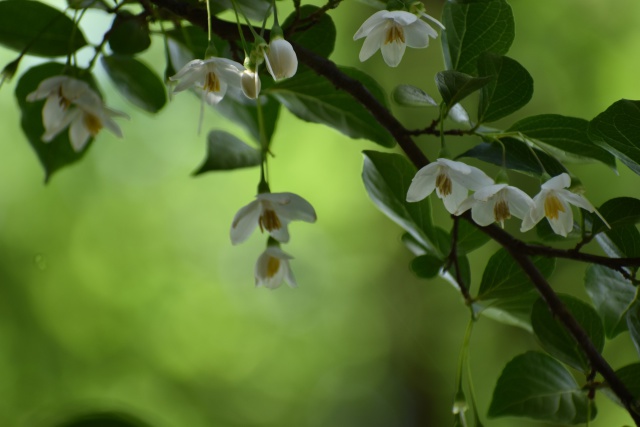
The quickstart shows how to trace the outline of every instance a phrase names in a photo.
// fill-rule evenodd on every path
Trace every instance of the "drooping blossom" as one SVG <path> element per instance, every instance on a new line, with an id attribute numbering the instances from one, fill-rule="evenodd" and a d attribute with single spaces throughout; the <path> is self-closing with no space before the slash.
<path id="1" fill-rule="evenodd" d="M 179 81 L 172 92 L 180 92 L 194 86 L 202 90 L 202 96 L 204 100 L 212 106 L 220 102 L 226 94 L 229 87 L 241 88 L 241 73 L 245 70 L 244 66 L 237 62 L 224 58 L 212 57 L 204 60 L 197 59 L 189 62 L 173 76 L 169 77 L 171 81 Z"/>
<path id="2" fill-rule="evenodd" d="M 277 246 L 268 246 L 266 250 L 261 254 L 256 263 L 254 274 L 256 287 L 262 286 L 271 289 L 276 289 L 285 281 L 292 289 L 298 286 L 290 266 L 289 261 L 294 258 L 283 251 Z"/>
<path id="3" fill-rule="evenodd" d="M 275 36 L 270 40 L 265 57 L 267 68 L 275 81 L 279 81 L 291 77 L 297 72 L 298 62 L 296 54 L 291 44 L 283 38 L 279 36 Z"/>
<path id="4" fill-rule="evenodd" d="M 459 215 L 470 209 L 472 218 L 476 223 L 482 226 L 487 226 L 495 222 L 497 222 L 504 226 L 504 221 L 514 216 L 520 219 L 524 219 L 534 205 L 533 201 L 528 195 L 518 188 L 504 184 L 495 184 L 480 189 L 463 201 L 454 214 Z"/>

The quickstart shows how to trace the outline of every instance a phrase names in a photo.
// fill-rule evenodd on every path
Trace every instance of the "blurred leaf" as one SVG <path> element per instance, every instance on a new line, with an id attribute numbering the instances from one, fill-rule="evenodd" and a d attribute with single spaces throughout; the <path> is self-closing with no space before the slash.
<path id="1" fill-rule="evenodd" d="M 406 202 L 406 195 L 410 184 L 416 172 L 415 168 L 404 155 L 371 151 L 364 151 L 364 165 L 362 175 L 366 191 L 374 203 L 382 212 L 408 232 L 424 247 L 428 250 L 430 254 L 442 259 L 445 255 L 438 247 L 431 215 L 431 207 L 428 197 L 419 202 L 411 203 Z"/>
<path id="2" fill-rule="evenodd" d="M 439 273 L 443 265 L 443 261 L 437 257 L 427 254 L 425 255 L 419 256 L 413 259 L 410 266 L 412 271 L 420 278 L 424 278 L 428 279 L 436 277 Z"/>
<path id="3" fill-rule="evenodd" d="M 483 233 L 479 228 L 467 221 L 461 220 L 458 223 L 458 231 L 457 250 L 459 254 L 467 254 L 482 246 L 490 240 L 487 234 Z"/>
<path id="4" fill-rule="evenodd" d="M 406 232 L 402 234 L 401 239 L 402 243 L 416 256 L 420 256 L 426 254 L 427 250 L 425 247 L 410 234 Z"/>
<path id="5" fill-rule="evenodd" d="M 639 355 L 640 353 L 640 303 L 636 302 L 632 306 L 629 310 L 626 315 L 626 319 L 628 328 L 630 336 Z"/>
<path id="6" fill-rule="evenodd" d="M 188 62 L 194 59 L 201 59 L 205 58 L 205 54 L 208 47 L 207 33 L 199 27 L 193 26 L 183 26 L 165 32 L 168 39 L 169 48 L 171 61 L 175 69 L 179 70 Z M 211 36 L 217 49 L 219 44 L 223 46 L 223 42 L 218 39 L 215 35 Z"/>
<path id="7" fill-rule="evenodd" d="M 640 221 L 640 199 L 629 197 L 620 197 L 611 199 L 602 204 L 598 209 L 599 213 L 604 217 L 612 229 L 622 226 L 633 225 Z M 591 231 L 594 235 L 604 231 L 610 230 L 604 223 L 594 212 L 584 217 L 589 219 L 592 223 Z"/>
<path id="8" fill-rule="evenodd" d="M 513 59 L 488 52 L 479 55 L 478 62 L 478 72 L 480 76 L 492 77 L 491 81 L 481 89 L 478 111 L 478 123 L 496 121 L 513 113 L 528 103 L 533 95 L 533 78 L 523 66 Z"/>
<path id="9" fill-rule="evenodd" d="M 531 313 L 534 302 L 539 298 L 539 294 L 533 289 L 527 292 L 522 292 L 512 297 L 502 298 L 493 300 L 477 302 L 474 307 L 476 312 L 501 323 L 522 328 L 528 332 L 532 332 L 531 321 Z"/>
<path id="10" fill-rule="evenodd" d="M 115 54 L 131 55 L 139 53 L 149 48 L 151 41 L 148 24 L 145 17 L 141 19 L 126 11 L 122 11 L 117 14 L 113 21 L 110 31 L 108 42 L 110 48 Z"/>
<path id="11" fill-rule="evenodd" d="M 211 130 L 207 137 L 207 156 L 205 160 L 198 170 L 194 172 L 196 176 L 209 171 L 230 170 L 241 168 L 253 167 L 260 165 L 262 156 L 260 150 L 252 147 L 228 132 L 217 130 Z"/>
<path id="12" fill-rule="evenodd" d="M 627 329 L 624 317 L 625 312 L 633 300 L 635 295 L 635 289 L 631 283 L 627 280 L 618 272 L 603 266 L 595 265 L 591 265 L 587 270 L 585 276 L 585 285 L 586 291 L 594 304 L 595 308 L 603 322 L 605 335 L 610 339 Z"/>
<path id="13" fill-rule="evenodd" d="M 455 105 L 474 92 L 479 90 L 490 82 L 493 77 L 475 77 L 453 70 L 445 70 L 437 73 L 435 79 L 438 90 L 441 95 L 443 100 L 450 110 L 454 104 Z"/>
<path id="14" fill-rule="evenodd" d="M 256 143 L 260 144 L 260 130 L 257 107 L 256 101 L 250 100 L 241 94 L 239 98 L 231 96 L 225 96 L 221 102 L 216 105 L 216 110 L 230 120 L 243 127 L 254 139 Z M 280 103 L 271 97 L 267 96 L 261 96 L 260 99 L 262 111 L 264 118 L 265 136 L 269 146 L 278 122 L 278 118 L 280 111 Z"/>
<path id="15" fill-rule="evenodd" d="M 590 361 L 573 337 L 551 312 L 543 299 L 539 298 L 533 306 L 531 321 L 533 330 L 544 350 L 557 359 L 586 374 L 591 371 Z M 583 328 L 599 352 L 603 351 L 605 338 L 602 323 L 594 308 L 582 301 L 569 295 L 558 295 L 574 318 Z"/>
<path id="16" fill-rule="evenodd" d="M 484 271 L 477 300 L 489 300 L 493 299 L 514 297 L 520 293 L 530 291 L 533 287 L 527 275 L 513 259 L 505 249 L 501 248 L 490 258 Z M 532 261 L 545 277 L 549 277 L 552 273 L 555 267 L 555 259 L 551 258 L 537 257 L 532 257 Z"/>
<path id="17" fill-rule="evenodd" d="M 150 427 L 150 425 L 142 421 L 127 414 L 116 412 L 105 412 L 99 413 L 78 416 L 55 427 Z"/>
<path id="18" fill-rule="evenodd" d="M 337 89 L 327 80 L 309 71 L 298 74 L 293 78 L 277 83 L 265 91 L 274 96 L 288 109 L 300 119 L 311 122 L 325 124 L 352 138 L 365 138 L 386 147 L 391 147 L 395 146 L 395 141 L 389 133 L 371 114 L 368 110 L 346 93 Z M 384 93 L 378 84 L 369 76 L 362 72 L 355 69 L 340 67 L 341 71 L 361 82 L 381 102 L 386 105 Z"/>
<path id="19" fill-rule="evenodd" d="M 28 102 L 25 97 L 35 90 L 44 79 L 59 75 L 67 68 L 61 63 L 46 63 L 28 69 L 21 77 L 15 89 L 15 93 L 21 112 L 21 127 L 35 152 L 45 172 L 45 182 L 48 182 L 52 175 L 60 169 L 77 161 L 87 152 L 93 139 L 91 138 L 83 151 L 77 152 L 73 150 L 66 129 L 61 132 L 49 143 L 43 142 L 41 138 L 44 133 L 44 127 L 42 121 L 42 111 L 45 100 L 34 102 Z M 99 92 L 91 74 L 85 73 L 77 77 L 89 83 L 98 94 Z"/>
<path id="20" fill-rule="evenodd" d="M 167 100 L 165 86 L 160 78 L 150 69 L 144 64 L 131 56 L 119 55 L 114 55 L 110 56 L 103 56 L 101 59 L 102 64 L 115 85 L 122 95 L 133 104 L 146 111 L 152 113 L 156 113 L 163 108 Z"/>
<path id="21" fill-rule="evenodd" d="M 108 11 L 110 8 L 104 0 L 67 0 L 67 3 L 70 8 L 78 10 L 91 8 L 94 9 L 103 10 Z"/>
<path id="22" fill-rule="evenodd" d="M 536 352 L 528 352 L 517 356 L 506 365 L 496 385 L 489 410 L 488 417 L 512 416 L 525 417 L 543 421 L 568 424 L 578 424 L 587 421 L 588 406 L 590 403 L 585 391 L 581 389 L 569 371 L 561 364 L 549 356 Z M 596 417 L 596 409 L 592 406 L 591 419 Z"/>
<path id="23" fill-rule="evenodd" d="M 640 363 L 634 363 L 619 369 L 615 371 L 616 376 L 623 382 L 629 391 L 635 399 L 640 399 Z"/>
<path id="24" fill-rule="evenodd" d="M 572 154 L 568 157 L 568 161 L 574 161 L 579 158 L 584 159 L 594 159 L 616 169 L 615 159 L 613 155 L 591 141 L 588 136 L 589 121 L 583 119 L 553 114 L 543 114 L 522 119 L 509 128 L 507 132 L 520 132 L 535 143 L 542 143 L 543 150 L 551 147 L 557 151 Z"/>
<path id="25" fill-rule="evenodd" d="M 313 21 L 302 26 L 298 25 L 295 27 L 295 31 L 287 40 L 295 42 L 324 57 L 328 58 L 334 49 L 336 38 L 336 28 L 330 16 L 325 13 L 320 13 Z M 305 18 L 320 10 L 319 7 L 311 5 L 303 5 L 300 9 L 300 18 Z M 285 21 L 282 26 L 285 32 L 290 31 L 292 23 L 297 19 L 295 10 Z"/>
<path id="26" fill-rule="evenodd" d="M 0 2 L 0 43 L 8 48 L 21 52 L 28 47 L 27 54 L 48 57 L 64 56 L 73 53 L 87 44 L 83 34 L 73 21 L 62 12 L 52 7 L 36 1 L 24 0 L 5 0 Z"/>
<path id="27" fill-rule="evenodd" d="M 241 13 L 241 17 L 243 13 L 247 18 L 258 21 L 262 21 L 271 15 L 271 0 L 212 0 L 212 5 L 215 5 L 216 9 L 226 9 L 233 10 L 233 1 L 237 5 Z"/>
<path id="28" fill-rule="evenodd" d="M 411 85 L 403 84 L 396 86 L 392 94 L 393 100 L 400 105 L 410 107 L 432 107 L 438 105 L 436 101 L 430 96 L 419 88 Z"/>
<path id="29" fill-rule="evenodd" d="M 531 176 L 540 176 L 546 171 L 550 176 L 555 176 L 565 172 L 568 172 L 564 166 L 555 159 L 539 149 L 529 146 L 525 143 L 517 139 L 509 137 L 504 137 L 500 139 L 502 145 L 496 141 L 489 143 L 485 142 L 477 145 L 459 156 L 457 157 L 472 157 L 495 165 L 502 166 L 504 157 L 508 169 L 524 173 Z"/>
<path id="30" fill-rule="evenodd" d="M 458 267 L 459 269 L 460 279 L 467 288 L 469 288 L 471 284 L 471 267 L 467 255 L 459 255 L 457 258 Z M 454 281 L 452 283 L 458 290 L 459 288 L 458 277 L 456 271 L 455 266 L 452 262 L 446 271 L 450 275 L 450 279 Z"/>
<path id="31" fill-rule="evenodd" d="M 600 114 L 590 122 L 588 133 L 590 139 L 603 148 L 610 152 L 637 174 L 640 174 L 640 101 L 620 100 L 611 105 L 607 110 Z"/>
<path id="32" fill-rule="evenodd" d="M 622 225 L 598 234 L 596 240 L 608 256 L 613 257 L 640 257 L 640 233 L 635 225 Z"/>
<path id="33" fill-rule="evenodd" d="M 442 45 L 446 68 L 469 74 L 475 74 L 477 69 L 477 57 L 484 52 L 491 52 L 502 55 L 506 54 L 515 36 L 515 26 L 512 12 L 510 7 L 505 0 L 453 1 L 446 1 L 443 13 L 442 22 L 446 29 L 442 34 Z"/>

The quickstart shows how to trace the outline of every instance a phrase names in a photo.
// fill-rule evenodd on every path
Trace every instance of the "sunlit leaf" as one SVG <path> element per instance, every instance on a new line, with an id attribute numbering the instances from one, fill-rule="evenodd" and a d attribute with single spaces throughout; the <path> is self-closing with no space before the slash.
<path id="1" fill-rule="evenodd" d="M 250 146 L 238 138 L 228 132 L 217 130 L 209 131 L 207 138 L 207 158 L 193 175 L 199 175 L 203 173 L 211 171 L 230 170 L 258 166 L 261 162 L 262 157 L 260 150 Z"/>
<path id="2" fill-rule="evenodd" d="M 434 99 L 425 92 L 419 88 L 408 84 L 401 84 L 396 87 L 393 92 L 392 95 L 393 100 L 400 105 L 410 107 L 431 107 L 439 105 Z"/>
<path id="3" fill-rule="evenodd" d="M 160 78 L 150 69 L 145 64 L 130 56 L 120 55 L 102 56 L 101 61 L 108 75 L 122 95 L 133 104 L 146 111 L 152 113 L 156 113 L 163 108 L 167 100 L 165 86 Z"/>
<path id="4" fill-rule="evenodd" d="M 595 265 L 591 265 L 587 270 L 585 276 L 585 285 L 586 291 L 594 304 L 595 308 L 603 322 L 604 330 L 607 337 L 612 338 L 627 329 L 624 314 L 631 303 L 635 295 L 635 289 L 631 283 L 627 280 L 618 272 L 603 266 Z"/>
<path id="5" fill-rule="evenodd" d="M 487 301 L 479 301 L 474 304 L 474 310 L 478 313 L 484 316 L 504 324 L 519 327 L 529 332 L 532 332 L 531 321 L 531 313 L 534 302 L 539 298 L 539 294 L 533 289 L 527 292 L 521 292 L 510 297 L 506 297 Z"/>
<path id="6" fill-rule="evenodd" d="M 612 230 L 620 226 L 632 225 L 640 222 L 640 199 L 629 197 L 619 197 L 608 200 L 598 208 L 599 213 L 605 218 Z M 597 234 L 604 231 L 608 231 L 609 227 L 594 213 L 588 216 L 590 222 L 592 222 L 591 234 Z"/>

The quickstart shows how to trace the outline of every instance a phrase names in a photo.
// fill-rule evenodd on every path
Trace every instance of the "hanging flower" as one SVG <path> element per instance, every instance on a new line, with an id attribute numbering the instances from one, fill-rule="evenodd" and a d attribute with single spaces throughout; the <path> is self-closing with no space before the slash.
<path id="1" fill-rule="evenodd" d="M 455 214 L 459 215 L 470 209 L 473 220 L 479 225 L 483 226 L 487 226 L 495 222 L 499 222 L 504 227 L 504 221 L 514 216 L 523 219 L 534 206 L 533 200 L 528 195 L 518 188 L 504 184 L 495 184 L 480 189 L 461 203 Z"/>
<path id="2" fill-rule="evenodd" d="M 275 81 L 277 81 L 292 77 L 297 72 L 298 62 L 296 54 L 291 44 L 283 38 L 279 36 L 274 36 L 270 41 L 265 58 L 268 70 Z"/>
<path id="3" fill-rule="evenodd" d="M 375 13 L 365 21 L 353 37 L 354 41 L 366 37 L 359 55 L 361 63 L 369 58 L 380 48 L 385 63 L 391 67 L 395 67 L 400 63 L 407 46 L 414 48 L 426 48 L 429 43 L 429 37 L 436 38 L 438 33 L 428 24 L 420 19 L 413 13 L 399 10 L 395 11 L 382 10 Z M 423 15 L 442 29 L 444 29 L 443 25 L 433 17 L 425 14 Z"/>
<path id="4" fill-rule="evenodd" d="M 255 281 L 256 287 L 263 286 L 270 289 L 277 289 L 285 280 L 289 286 L 293 288 L 297 287 L 297 283 L 290 267 L 289 261 L 294 258 L 283 251 L 277 246 L 268 246 L 266 250 L 261 254 L 256 263 L 255 270 Z"/>
<path id="5" fill-rule="evenodd" d="M 172 92 L 179 92 L 189 88 L 194 85 L 202 90 L 202 96 L 210 105 L 214 105 L 220 102 L 225 95 L 229 87 L 241 88 L 241 74 L 244 69 L 242 65 L 236 62 L 225 58 L 213 57 L 204 60 L 197 59 L 189 62 L 175 75 L 169 78 L 172 81 L 179 81 Z"/>
<path id="6" fill-rule="evenodd" d="M 241 87 L 243 92 L 245 96 L 251 99 L 257 99 L 259 95 L 261 88 L 261 82 L 257 71 L 252 71 L 248 70 L 243 71 L 241 77 Z"/>
<path id="7" fill-rule="evenodd" d="M 494 184 L 493 180 L 479 169 L 459 162 L 441 158 L 420 169 L 416 174 L 408 190 L 406 201 L 411 202 L 417 202 L 429 196 L 435 189 L 438 197 L 443 200 L 446 209 L 451 213 L 455 213 L 459 205 L 468 197 L 468 190 L 476 190 Z"/>
<path id="8" fill-rule="evenodd" d="M 541 190 L 533 199 L 534 205 L 527 216 L 523 220 L 521 231 L 525 232 L 531 229 L 541 220 L 546 217 L 553 231 L 557 234 L 566 237 L 573 227 L 573 213 L 570 204 L 578 207 L 590 212 L 595 212 L 607 226 L 609 225 L 591 203 L 582 196 L 566 189 L 571 185 L 571 179 L 567 173 L 563 173 L 550 179 L 541 186 Z"/>
<path id="9" fill-rule="evenodd" d="M 286 192 L 282 193 L 262 193 L 257 195 L 255 200 L 239 210 L 233 220 L 230 232 L 230 237 L 233 244 L 238 244 L 246 240 L 256 227 L 260 227 L 261 231 L 266 231 L 277 241 L 285 243 L 289 241 L 288 223 L 294 220 L 300 220 L 312 223 L 317 219 L 315 211 L 309 202 L 296 194 Z"/>

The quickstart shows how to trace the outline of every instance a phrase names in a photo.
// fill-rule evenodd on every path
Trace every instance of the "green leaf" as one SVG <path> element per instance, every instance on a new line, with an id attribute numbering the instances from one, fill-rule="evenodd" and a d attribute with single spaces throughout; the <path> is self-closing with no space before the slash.
<path id="1" fill-rule="evenodd" d="M 452 69 L 469 74 L 475 74 L 477 69 L 477 60 L 479 55 L 487 51 L 502 55 L 506 54 L 515 37 L 515 27 L 512 10 L 505 0 L 457 1 L 449 0 L 445 4 L 442 21 L 446 29 L 442 34 L 443 53 L 447 69 Z"/>
<path id="2" fill-rule="evenodd" d="M 590 139 L 603 148 L 611 153 L 619 159 L 633 171 L 637 174 L 640 174 L 640 101 L 620 100 L 613 104 L 590 122 L 588 133 Z"/>
<path id="3" fill-rule="evenodd" d="M 311 5 L 303 5 L 300 9 L 300 18 L 303 19 L 311 16 L 315 16 L 311 21 L 303 24 L 296 24 L 295 28 L 292 24 L 298 20 L 295 11 L 286 19 L 282 26 L 285 31 L 295 31 L 288 39 L 293 42 L 295 42 L 324 57 L 328 58 L 333 51 L 336 39 L 336 28 L 330 16 L 324 12 L 313 15 L 321 9 L 319 7 Z"/>
<path id="4" fill-rule="evenodd" d="M 151 41 L 148 23 L 145 17 L 137 17 L 127 11 L 122 11 L 117 14 L 113 21 L 110 31 L 108 42 L 110 48 L 116 54 L 131 55 L 139 53 L 149 48 Z"/>
<path id="5" fill-rule="evenodd" d="M 513 113 L 528 103 L 533 95 L 533 79 L 525 68 L 513 59 L 488 52 L 484 52 L 478 59 L 478 72 L 480 76 L 492 77 L 491 81 L 481 89 L 478 111 L 478 123 L 496 121 Z"/>
<path id="6" fill-rule="evenodd" d="M 126 413 L 116 412 L 108 411 L 110 412 L 104 412 L 94 413 L 77 416 L 60 424 L 55 423 L 56 427 L 150 427 L 150 425 L 145 422 Z"/>
<path id="7" fill-rule="evenodd" d="M 607 338 L 613 338 L 623 331 L 627 329 L 624 316 L 627 309 L 633 300 L 635 295 L 635 289 L 631 283 L 627 280 L 618 272 L 603 266 L 595 265 L 591 265 L 587 270 L 585 274 L 585 287 L 587 293 L 594 304 L 595 308 L 603 322 L 604 330 Z"/>
<path id="8" fill-rule="evenodd" d="M 403 84 L 395 88 L 392 94 L 392 99 L 401 106 L 414 107 L 432 107 L 438 105 L 436 101 L 430 96 L 419 88 L 411 85 Z"/>
<path id="9" fill-rule="evenodd" d="M 488 300 L 502 298 L 509 298 L 524 292 L 530 291 L 533 286 L 525 273 L 504 248 L 501 248 L 490 258 L 484 271 L 479 291 L 478 300 Z M 555 260 L 552 258 L 536 257 L 532 257 L 532 261 L 545 277 L 549 277 L 552 273 L 555 267 Z"/>
<path id="10" fill-rule="evenodd" d="M 428 254 L 419 256 L 412 260 L 410 267 L 411 269 L 417 277 L 422 278 L 430 279 L 436 277 L 439 273 L 443 265 L 443 261 L 439 258 Z"/>
<path id="11" fill-rule="evenodd" d="M 607 201 L 598 208 L 599 213 L 605 218 L 612 230 L 621 226 L 625 226 L 635 224 L 640 221 L 640 199 L 628 197 L 619 197 Z M 610 230 L 599 217 L 594 213 L 589 215 L 592 225 L 591 231 L 594 235 L 604 231 Z"/>
<path id="12" fill-rule="evenodd" d="M 449 109 L 474 92 L 479 90 L 490 82 L 493 77 L 476 77 L 453 70 L 447 70 L 436 73 L 435 80 L 437 87 L 445 103 Z"/>
<path id="13" fill-rule="evenodd" d="M 83 34 L 73 21 L 61 11 L 37 1 L 21 0 L 5 0 L 0 2 L 0 43 L 6 47 L 21 52 L 28 48 L 27 54 L 48 57 L 64 56 L 73 53 L 87 44 Z"/>
<path id="14" fill-rule="evenodd" d="M 530 147 L 525 143 L 517 139 L 509 137 L 504 137 L 500 139 L 501 144 L 494 141 L 489 143 L 485 142 L 477 145 L 459 156 L 457 157 L 472 157 L 495 165 L 502 166 L 504 157 L 508 169 L 524 173 L 531 176 L 538 177 L 542 175 L 545 171 L 551 176 L 555 176 L 568 171 L 561 163 L 546 153 L 534 147 Z"/>
<path id="15" fill-rule="evenodd" d="M 45 171 L 45 182 L 48 182 L 52 175 L 60 169 L 81 159 L 90 147 L 92 139 L 90 139 L 85 149 L 80 152 L 74 151 L 70 142 L 67 130 L 63 131 L 49 143 L 44 143 L 41 138 L 44 133 L 44 129 L 42 121 L 42 111 L 45 101 L 28 102 L 25 97 L 35 90 L 41 82 L 47 78 L 59 75 L 67 68 L 62 64 L 56 63 L 46 63 L 31 68 L 22 75 L 15 89 L 15 93 L 21 112 L 21 126 Z M 99 93 L 91 74 L 82 74 L 80 78 L 88 83 Z"/>
<path id="16" fill-rule="evenodd" d="M 110 9 L 109 5 L 103 0 L 67 0 L 67 3 L 70 8 L 78 10 L 85 9 L 95 9 L 107 11 Z"/>
<path id="17" fill-rule="evenodd" d="M 252 136 L 256 143 L 260 143 L 260 130 L 257 105 L 256 101 L 248 99 L 241 94 L 239 98 L 234 97 L 229 94 L 214 108 L 225 117 L 241 126 Z M 280 103 L 271 97 L 261 95 L 260 99 L 262 111 L 264 118 L 265 137 L 268 145 L 270 144 L 277 125 L 280 111 Z"/>
<path id="18" fill-rule="evenodd" d="M 419 202 L 411 203 L 406 202 L 407 191 L 416 171 L 415 167 L 403 155 L 391 153 L 384 153 L 373 151 L 364 151 L 364 165 L 362 175 L 366 191 L 374 203 L 382 212 L 408 232 L 422 246 L 427 249 L 428 253 L 442 259 L 446 255 L 440 250 L 434 230 L 429 199 L 427 198 Z"/>
<path id="19" fill-rule="evenodd" d="M 346 93 L 335 88 L 330 82 L 310 71 L 306 71 L 298 74 L 293 78 L 277 83 L 265 91 L 274 96 L 288 109 L 299 118 L 309 122 L 325 124 L 352 138 L 365 138 L 386 147 L 394 147 L 395 141 L 391 135 L 371 114 L 368 110 Z M 380 101 L 386 106 L 384 93 L 378 84 L 369 76 L 362 72 L 352 68 L 346 68 L 340 67 L 341 71 L 349 76 L 358 80 Z"/>
<path id="20" fill-rule="evenodd" d="M 402 234 L 401 239 L 402 243 L 416 256 L 420 256 L 427 253 L 427 249 L 417 240 L 413 236 L 407 232 Z"/>
<path id="21" fill-rule="evenodd" d="M 450 277 L 442 276 L 446 279 L 457 289 L 459 289 L 459 285 L 458 280 L 459 278 L 465 286 L 469 289 L 471 282 L 471 269 L 469 261 L 467 255 L 458 255 L 457 260 L 460 277 L 458 278 L 458 274 L 456 272 L 455 265 L 451 262 L 446 272 Z"/>
<path id="22" fill-rule="evenodd" d="M 461 220 L 458 223 L 458 231 L 457 250 L 458 254 L 467 254 L 479 248 L 489 241 L 490 239 L 487 234 L 484 233 L 476 226 L 467 221 Z"/>
<path id="23" fill-rule="evenodd" d="M 543 299 L 539 298 L 533 306 L 531 321 L 534 332 L 544 350 L 557 359 L 586 374 L 590 372 L 591 368 L 589 360 L 573 337 L 566 329 L 554 316 Z M 596 348 L 599 352 L 603 351 L 605 338 L 602 323 L 595 309 L 588 304 L 570 295 L 559 295 L 562 301 L 578 323 L 582 326 Z"/>
<path id="24" fill-rule="evenodd" d="M 107 73 L 122 95 L 133 104 L 146 111 L 152 113 L 156 113 L 163 108 L 167 100 L 165 86 L 160 78 L 150 69 L 144 64 L 133 57 L 122 55 L 113 55 L 111 56 L 102 56 L 101 61 Z"/>
<path id="25" fill-rule="evenodd" d="M 623 382 L 629 391 L 636 400 L 640 398 L 640 363 L 633 363 L 615 371 L 616 376 Z"/>
<path id="26" fill-rule="evenodd" d="M 539 294 L 535 290 L 531 290 L 527 292 L 522 292 L 514 296 L 492 300 L 485 302 L 481 301 L 474 303 L 474 311 L 487 317 L 504 324 L 519 327 L 529 332 L 532 332 L 531 321 L 531 313 L 534 302 L 539 298 Z"/>
<path id="27" fill-rule="evenodd" d="M 199 27 L 193 26 L 181 26 L 183 27 L 173 29 L 166 32 L 169 48 L 171 61 L 176 70 L 182 68 L 188 61 L 198 58 L 205 58 L 206 51 L 208 47 L 207 33 Z M 223 42 L 214 35 L 212 35 L 212 39 L 216 48 L 219 52 L 225 49 L 226 43 Z"/>
<path id="28" fill-rule="evenodd" d="M 506 365 L 497 382 L 493 395 L 488 415 L 490 417 L 514 416 L 531 418 L 536 420 L 566 424 L 579 424 L 587 421 L 588 406 L 590 403 L 585 391 L 581 389 L 569 371 L 561 364 L 549 356 L 536 352 L 528 352 L 517 356 Z M 591 419 L 595 418 L 596 414 L 595 407 L 591 411 Z"/>
<path id="29" fill-rule="evenodd" d="M 626 315 L 627 326 L 633 343 L 638 353 L 640 354 L 640 303 L 636 302 L 629 310 Z"/>
<path id="30" fill-rule="evenodd" d="M 556 157 L 562 160 L 573 161 L 583 161 L 591 159 L 599 161 L 615 169 L 616 165 L 614 156 L 593 142 L 588 135 L 589 122 L 583 119 L 553 114 L 544 114 L 526 118 L 517 122 L 509 128 L 507 132 L 519 132 L 525 136 L 534 143 L 551 152 Z"/>
<path id="31" fill-rule="evenodd" d="M 231 170 L 235 169 L 252 167 L 260 165 L 262 157 L 260 150 L 252 147 L 228 132 L 217 130 L 211 130 L 207 137 L 207 156 L 205 160 L 194 174 L 196 176 L 209 171 Z"/>
<path id="32" fill-rule="evenodd" d="M 596 236 L 596 240 L 609 257 L 640 257 L 640 233 L 635 225 L 622 225 L 610 230 L 606 230 Z"/>

